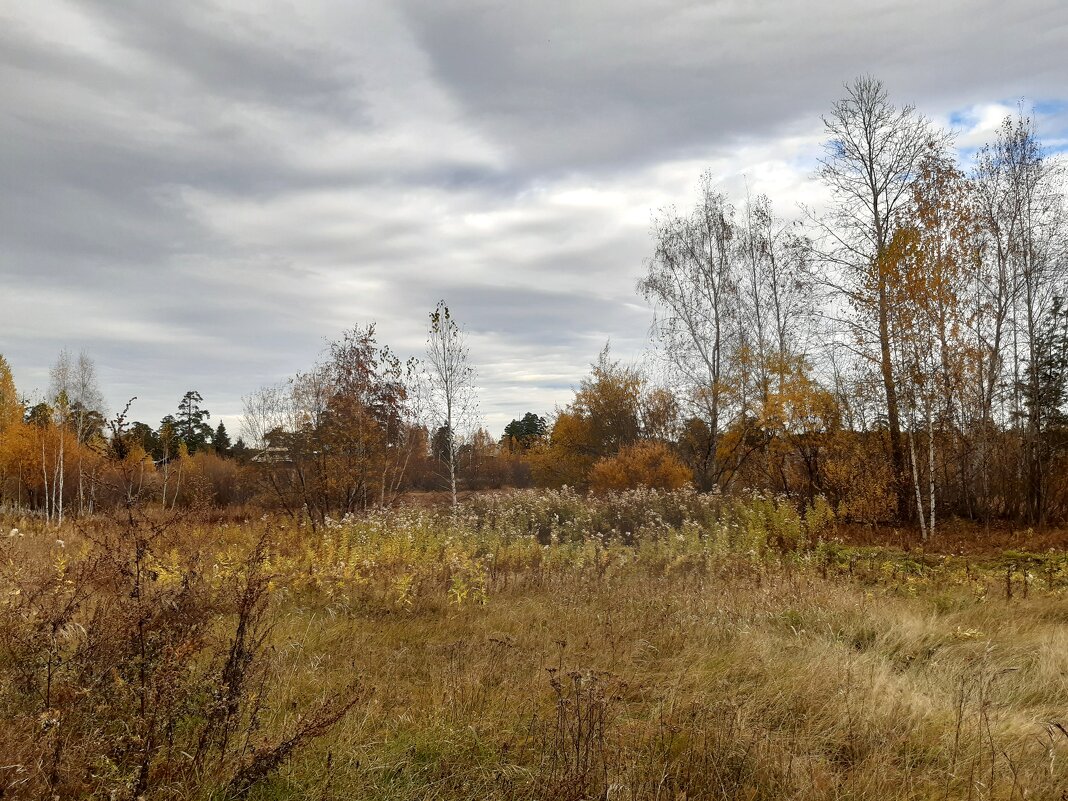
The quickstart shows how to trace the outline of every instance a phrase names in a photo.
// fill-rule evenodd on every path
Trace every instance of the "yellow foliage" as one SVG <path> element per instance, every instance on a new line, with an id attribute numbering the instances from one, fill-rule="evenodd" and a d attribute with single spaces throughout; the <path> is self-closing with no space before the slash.
<path id="1" fill-rule="evenodd" d="M 643 486 L 668 490 L 679 489 L 691 482 L 693 474 L 663 442 L 648 440 L 625 446 L 614 456 L 601 459 L 594 465 L 590 475 L 591 487 L 597 491 L 625 490 Z"/>
<path id="2" fill-rule="evenodd" d="M 590 470 L 595 462 L 593 432 L 588 418 L 574 412 L 564 411 L 559 414 L 553 426 L 548 443 L 536 445 L 528 454 L 534 480 L 539 486 L 554 487 L 566 486 L 581 487 L 585 486 Z"/>
<path id="3" fill-rule="evenodd" d="M 23 415 L 23 408 L 18 399 L 16 389 L 10 368 L 4 357 L 0 354 L 0 434 L 8 428 L 21 422 Z"/>
<path id="4" fill-rule="evenodd" d="M 589 485 L 592 470 L 599 459 L 611 459 L 642 436 L 643 426 L 648 434 L 664 436 L 672 432 L 678 415 L 677 404 L 669 392 L 662 390 L 645 393 L 645 381 L 639 372 L 610 359 L 606 346 L 588 377 L 583 380 L 573 402 L 558 415 L 546 443 L 531 449 L 527 455 L 535 483 L 547 487 L 569 486 L 583 488 Z"/>
<path id="5" fill-rule="evenodd" d="M 895 513 L 896 496 L 892 466 L 885 456 L 885 446 L 873 436 L 863 437 L 851 432 L 837 432 L 830 440 L 823 459 L 824 486 L 829 497 L 833 500 L 839 517 L 858 522 L 873 523 L 892 518 Z"/>

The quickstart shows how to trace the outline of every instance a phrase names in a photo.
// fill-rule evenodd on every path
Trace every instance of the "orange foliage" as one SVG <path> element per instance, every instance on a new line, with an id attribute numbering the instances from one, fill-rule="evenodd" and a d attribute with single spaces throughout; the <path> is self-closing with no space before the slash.
<path id="1" fill-rule="evenodd" d="M 581 487 L 585 486 L 589 472 L 595 461 L 596 445 L 590 419 L 576 412 L 564 411 L 559 413 L 553 426 L 547 443 L 535 445 L 528 453 L 526 458 L 530 462 L 534 480 L 539 486 L 554 487 L 564 486 Z"/>
<path id="2" fill-rule="evenodd" d="M 692 471 L 682 463 L 666 444 L 651 439 L 624 446 L 616 455 L 600 459 L 593 467 L 590 476 L 591 488 L 597 491 L 626 490 L 642 486 L 667 490 L 679 489 L 692 481 Z"/>
<path id="3" fill-rule="evenodd" d="M 0 354 L 0 433 L 21 421 L 23 416 L 23 408 L 18 399 L 16 389 L 10 368 L 4 357 Z"/>
<path id="4" fill-rule="evenodd" d="M 884 432 L 860 433 L 840 430 L 830 437 L 821 467 L 824 492 L 836 513 L 843 520 L 872 524 L 893 518 L 896 511 L 895 483 L 892 465 L 886 458 L 887 445 L 882 439 Z"/>

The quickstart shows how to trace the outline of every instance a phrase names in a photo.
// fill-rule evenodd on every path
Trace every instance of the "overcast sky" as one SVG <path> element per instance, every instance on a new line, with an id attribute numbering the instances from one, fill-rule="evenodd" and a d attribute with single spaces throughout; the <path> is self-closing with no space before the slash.
<path id="1" fill-rule="evenodd" d="M 311 365 L 327 341 L 353 325 L 377 322 L 381 340 L 403 355 L 422 353 L 428 312 L 443 297 L 468 330 L 485 421 L 496 434 L 510 418 L 564 404 L 606 340 L 626 360 L 640 358 L 652 316 L 633 290 L 651 248 L 648 225 L 657 208 L 691 204 L 700 171 L 710 167 L 736 196 L 765 191 L 786 216 L 822 197 L 810 177 L 821 139 L 821 117 L 849 79 L 866 72 L 883 79 L 893 97 L 958 130 L 961 147 L 975 147 L 1021 99 L 1037 110 L 1040 135 L 1054 148 L 1068 145 L 1068 4 L 1061 0 L 967 2 L 722 1 L 702 3 L 565 0 L 560 2 L 283 0 L 9 0 L 0 6 L 0 343 L 22 391 L 42 390 L 59 348 L 86 349 L 95 361 L 112 411 L 137 394 L 132 417 L 156 424 L 189 388 L 200 391 L 213 415 L 236 425 L 241 395 Z"/>

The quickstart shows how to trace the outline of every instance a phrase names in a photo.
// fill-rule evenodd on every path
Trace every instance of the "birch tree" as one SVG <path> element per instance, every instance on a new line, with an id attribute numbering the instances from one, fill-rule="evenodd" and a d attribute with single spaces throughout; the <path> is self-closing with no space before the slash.
<path id="1" fill-rule="evenodd" d="M 894 352 L 891 318 L 891 296 L 886 267 L 887 254 L 921 160 L 931 143 L 946 142 L 946 135 L 939 132 L 910 105 L 898 107 L 891 103 L 883 83 L 871 77 L 861 77 L 846 86 L 846 94 L 822 120 L 828 137 L 817 174 L 831 192 L 833 206 L 827 216 L 815 219 L 820 236 L 819 254 L 827 269 L 825 280 L 841 292 L 853 310 L 850 327 L 881 375 L 893 467 L 897 480 L 898 515 L 907 517 L 909 505 Z"/>
<path id="2" fill-rule="evenodd" d="M 469 350 L 464 329 L 457 324 L 443 299 L 430 314 L 426 351 L 428 402 L 436 423 L 444 432 L 444 452 L 453 507 L 457 506 L 457 459 L 463 433 L 471 427 L 477 414 L 477 404 L 475 382 L 477 374 L 469 359 Z"/>
<path id="3" fill-rule="evenodd" d="M 909 460 L 918 518 L 924 540 L 934 535 L 936 523 L 936 450 L 939 445 L 947 450 L 963 443 L 965 436 L 963 393 L 970 383 L 975 351 L 968 341 L 970 287 L 975 279 L 979 255 L 977 230 L 970 186 L 947 152 L 932 147 L 920 163 L 908 207 L 903 210 L 884 264 L 891 308 L 891 327 L 898 363 L 896 381 L 906 420 Z M 967 492 L 967 455 L 963 448 L 954 451 L 962 494 Z M 951 482 L 947 455 L 943 455 L 942 489 L 947 490 Z M 926 444 L 926 457 L 919 452 Z"/>
<path id="4" fill-rule="evenodd" d="M 734 247 L 737 234 L 734 209 L 724 194 L 716 189 L 710 172 L 701 176 L 699 201 L 688 215 L 667 209 L 653 224 L 654 253 L 647 266 L 647 273 L 637 286 L 639 291 L 656 310 L 653 332 L 685 405 L 708 427 L 708 456 L 705 481 L 715 484 L 724 479 L 725 463 L 719 451 L 722 434 L 732 419 L 726 388 L 738 346 L 738 278 Z"/>
<path id="5" fill-rule="evenodd" d="M 1058 295 L 1064 292 L 1066 271 L 1066 226 L 1062 166 L 1045 153 L 1031 118 L 1022 114 L 1004 119 L 993 142 L 978 151 L 973 176 L 984 245 L 981 279 L 976 289 L 977 336 L 980 346 L 982 412 L 988 437 L 984 442 L 983 471 L 984 487 L 989 488 L 992 443 L 988 440 L 996 422 L 1018 428 L 1021 438 L 1020 456 L 1016 461 L 1015 481 L 1025 502 L 1015 511 L 1035 522 L 1043 515 L 1041 421 L 1036 406 L 1026 403 L 1026 398 L 1039 395 L 1038 372 L 1027 368 L 1039 360 L 1038 343 Z M 997 402 L 1008 409 L 995 419 Z"/>
<path id="6" fill-rule="evenodd" d="M 97 380 L 95 365 L 89 355 L 82 350 L 76 358 L 64 348 L 50 370 L 49 401 L 54 411 L 55 423 L 59 430 L 57 438 L 57 452 L 52 483 L 53 507 L 62 523 L 64 504 L 67 433 L 73 434 L 74 443 L 80 445 L 89 441 L 93 432 L 98 433 L 104 418 L 104 399 Z M 78 514 L 86 510 L 85 452 L 83 448 L 76 447 Z"/>

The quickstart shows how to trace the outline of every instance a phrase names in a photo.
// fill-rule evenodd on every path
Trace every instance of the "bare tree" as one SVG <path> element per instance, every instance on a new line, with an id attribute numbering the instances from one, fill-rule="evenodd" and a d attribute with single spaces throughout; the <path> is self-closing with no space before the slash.
<path id="1" fill-rule="evenodd" d="M 981 382 L 982 418 L 991 430 L 997 389 L 1007 383 L 1008 416 L 1001 423 L 1020 427 L 1023 439 L 1015 472 L 1025 503 L 1021 511 L 1034 522 L 1043 516 L 1042 486 L 1044 482 L 1039 409 L 1024 400 L 1038 396 L 1039 372 L 1028 368 L 1039 360 L 1036 344 L 1057 296 L 1063 294 L 1066 272 L 1066 226 L 1062 166 L 1045 154 L 1031 118 L 1022 114 L 1004 119 L 994 141 L 979 151 L 973 175 L 979 219 L 983 230 L 985 256 L 976 290 L 976 327 L 982 370 Z M 984 481 L 989 482 L 989 444 L 983 458 Z"/>
<path id="2" fill-rule="evenodd" d="M 739 301 L 742 339 L 756 366 L 759 401 L 766 402 L 770 392 L 781 386 L 786 373 L 791 371 L 797 359 L 806 355 L 812 315 L 813 295 L 809 272 L 810 242 L 789 224 L 776 216 L 769 197 L 763 195 L 747 198 L 740 227 L 738 247 L 740 251 Z"/>
<path id="3" fill-rule="evenodd" d="M 102 427 L 105 415 L 105 403 L 97 380 L 95 366 L 88 353 L 82 350 L 76 358 L 64 348 L 50 370 L 49 399 L 53 407 L 55 422 L 58 428 L 57 454 L 52 485 L 53 497 L 51 507 L 58 515 L 58 520 L 62 523 L 64 508 L 66 443 L 65 438 L 67 432 L 73 433 L 77 443 L 86 443 L 94 431 Z M 78 492 L 78 512 L 83 514 L 90 499 L 86 499 L 83 448 L 77 448 Z"/>
<path id="4" fill-rule="evenodd" d="M 430 314 L 427 344 L 427 399 L 436 426 L 441 426 L 444 434 L 444 452 L 453 507 L 457 505 L 457 459 L 463 435 L 472 425 L 477 415 L 477 404 L 475 390 L 476 371 L 470 363 L 465 331 L 457 324 L 443 299 Z"/>
<path id="5" fill-rule="evenodd" d="M 819 255 L 828 269 L 825 280 L 841 292 L 855 311 L 850 323 L 853 334 L 875 351 L 866 354 L 879 368 L 884 392 L 892 462 L 897 482 L 898 514 L 906 517 L 909 503 L 895 367 L 889 290 L 885 261 L 920 162 L 930 146 L 947 140 L 947 135 L 937 131 L 911 104 L 899 108 L 891 103 L 883 83 L 871 77 L 861 77 L 846 86 L 846 94 L 823 119 L 828 138 L 818 174 L 831 191 L 834 205 L 828 216 L 814 220 L 820 235 Z"/>
<path id="6" fill-rule="evenodd" d="M 291 421 L 288 413 L 289 395 L 286 384 L 282 383 L 266 386 L 242 398 L 243 412 L 241 432 L 261 459 L 265 458 L 271 432 L 277 430 L 284 430 Z"/>
<path id="7" fill-rule="evenodd" d="M 689 215 L 681 215 L 671 208 L 654 221 L 655 252 L 637 289 L 657 310 L 653 331 L 684 400 L 709 429 L 706 478 L 714 484 L 723 478 L 724 466 L 717 455 L 722 432 L 729 424 L 726 387 L 727 372 L 736 364 L 732 358 L 738 341 L 737 309 L 738 281 L 734 244 L 737 234 L 734 209 L 723 193 L 716 190 L 710 173 L 702 174 L 698 204 Z"/>
<path id="8" fill-rule="evenodd" d="M 79 354 L 74 366 L 71 398 L 73 413 L 72 419 L 77 439 L 80 443 L 87 443 L 93 435 L 100 433 L 107 414 L 104 398 L 98 384 L 95 365 L 87 352 L 83 350 Z M 78 452 L 78 510 L 80 515 L 86 511 L 92 512 L 94 506 L 96 481 L 91 479 L 88 483 L 90 491 L 87 498 L 85 474 L 84 450 L 80 448 Z"/>

